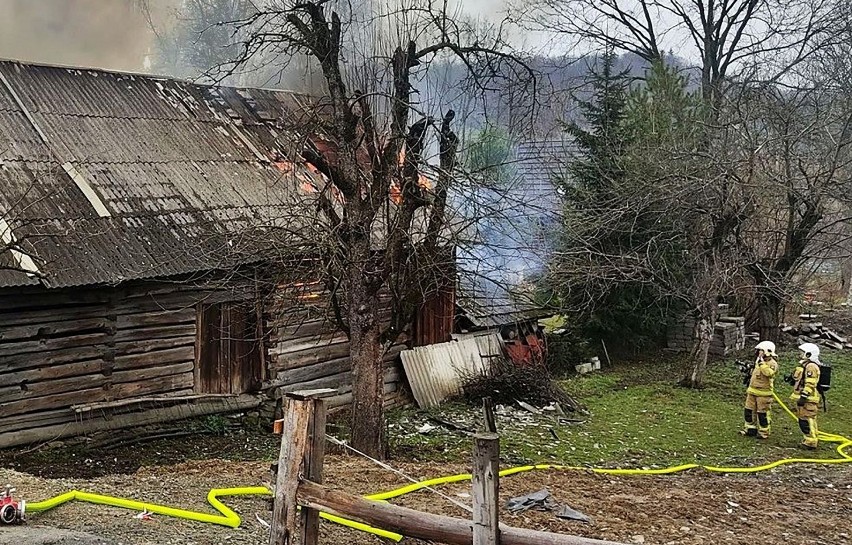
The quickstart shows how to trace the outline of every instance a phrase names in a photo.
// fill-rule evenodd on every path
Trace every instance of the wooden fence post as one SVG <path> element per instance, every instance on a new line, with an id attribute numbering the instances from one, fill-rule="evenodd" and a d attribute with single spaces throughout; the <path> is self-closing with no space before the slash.
<path id="1" fill-rule="evenodd" d="M 323 483 L 323 470 L 326 436 L 326 408 L 324 399 L 310 398 L 308 402 L 313 405 L 308 434 L 309 451 L 305 459 L 304 476 L 309 480 L 319 484 Z M 320 511 L 302 506 L 301 510 L 300 545 L 317 545 L 319 541 L 319 531 Z"/>
<path id="2" fill-rule="evenodd" d="M 482 399 L 483 405 L 484 427 L 486 432 L 496 433 L 497 432 L 495 416 L 494 415 L 494 409 L 493 402 L 491 397 L 485 397 Z"/>
<path id="3" fill-rule="evenodd" d="M 316 545 L 318 541 L 319 512 L 314 509 L 302 508 L 301 517 L 297 517 L 297 494 L 301 476 L 319 484 L 322 480 L 322 470 L 324 450 L 326 416 L 324 402 L 320 399 L 291 393 L 284 398 L 284 417 L 281 423 L 281 446 L 279 456 L 273 512 L 269 543 L 273 545 L 290 545 L 295 543 L 295 530 L 298 524 L 300 528 L 300 545 Z"/>
<path id="4" fill-rule="evenodd" d="M 474 507 L 473 512 L 473 545 L 500 545 L 499 533 L 499 436 L 494 433 L 479 433 L 474 436 L 474 445 L 472 491 Z"/>

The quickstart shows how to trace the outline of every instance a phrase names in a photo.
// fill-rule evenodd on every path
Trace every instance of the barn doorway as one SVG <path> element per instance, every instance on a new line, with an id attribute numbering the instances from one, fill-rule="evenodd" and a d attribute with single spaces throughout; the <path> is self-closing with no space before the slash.
<path id="1" fill-rule="evenodd" d="M 239 394 L 258 391 L 264 378 L 264 364 L 262 334 L 259 323 L 257 305 L 245 302 L 226 302 L 228 303 L 202 304 L 199 309 L 199 320 L 197 332 L 198 357 L 196 377 L 196 390 L 200 393 L 225 394 Z"/>

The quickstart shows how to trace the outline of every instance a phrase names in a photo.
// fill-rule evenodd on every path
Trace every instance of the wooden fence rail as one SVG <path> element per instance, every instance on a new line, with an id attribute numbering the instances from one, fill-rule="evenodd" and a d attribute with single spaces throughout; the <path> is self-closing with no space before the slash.
<path id="1" fill-rule="evenodd" d="M 319 511 L 355 520 L 409 537 L 452 545 L 626 545 L 622 543 L 511 527 L 498 524 L 499 507 L 498 482 L 499 437 L 492 432 L 475 435 L 472 488 L 474 504 L 472 521 L 419 511 L 382 502 L 372 501 L 359 496 L 327 488 L 321 484 L 324 449 L 326 416 L 323 401 L 311 395 L 293 393 L 286 396 L 284 418 L 276 423 L 276 431 L 282 435 L 269 545 L 318 545 Z M 301 514 L 297 514 L 297 507 L 301 507 Z"/>

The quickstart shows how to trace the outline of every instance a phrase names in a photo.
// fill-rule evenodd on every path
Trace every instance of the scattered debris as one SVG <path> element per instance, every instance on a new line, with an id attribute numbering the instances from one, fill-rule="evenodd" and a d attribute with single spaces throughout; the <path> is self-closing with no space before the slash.
<path id="1" fill-rule="evenodd" d="M 268 529 L 271 528 L 271 524 L 261 518 L 258 514 L 254 514 L 257 520 L 263 527 Z"/>
<path id="2" fill-rule="evenodd" d="M 426 423 L 421 426 L 417 428 L 417 432 L 421 434 L 427 434 L 436 429 L 438 428 L 428 423 Z"/>
<path id="3" fill-rule="evenodd" d="M 443 419 L 433 415 L 432 415 L 427 418 L 432 422 L 438 424 L 443 427 L 453 431 L 458 431 L 468 435 L 476 433 L 471 429 L 448 420 Z"/>
<path id="4" fill-rule="evenodd" d="M 522 408 L 534 414 L 538 415 L 543 414 L 541 410 L 523 401 L 516 400 L 517 404 Z"/>
<path id="5" fill-rule="evenodd" d="M 821 345 L 837 350 L 848 349 L 852 349 L 852 343 L 848 337 L 842 336 L 826 327 L 820 322 L 806 322 L 796 326 L 781 324 L 781 331 L 791 336 L 796 337 L 799 343 L 819 341 Z"/>
<path id="6" fill-rule="evenodd" d="M 553 499 L 549 491 L 545 488 L 535 492 L 522 496 L 511 498 L 506 502 L 506 509 L 513 513 L 523 512 L 531 509 L 535 509 L 541 511 L 550 511 L 556 508 L 558 505 Z"/>
<path id="7" fill-rule="evenodd" d="M 142 511 L 142 512 L 135 515 L 134 518 L 141 520 L 146 521 L 152 520 L 152 513 L 150 513 L 147 509 Z"/>
<path id="8" fill-rule="evenodd" d="M 556 517 L 562 519 L 567 519 L 581 521 L 579 522 L 591 523 L 591 518 L 581 512 L 577 511 L 566 505 L 562 505 L 556 513 Z"/>
<path id="9" fill-rule="evenodd" d="M 555 501 L 547 488 L 522 496 L 514 497 L 509 499 L 506 504 L 506 509 L 512 513 L 521 513 L 532 509 L 539 511 L 555 511 L 555 517 L 562 519 L 575 520 L 587 523 L 591 523 L 590 517 L 566 505 L 561 505 Z"/>

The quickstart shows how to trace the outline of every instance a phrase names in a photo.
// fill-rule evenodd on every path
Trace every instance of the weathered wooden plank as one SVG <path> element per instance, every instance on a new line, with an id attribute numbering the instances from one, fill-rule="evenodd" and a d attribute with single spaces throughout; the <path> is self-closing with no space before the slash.
<path id="1" fill-rule="evenodd" d="M 330 346 L 337 343 L 347 343 L 348 340 L 345 334 L 339 333 L 317 336 L 306 339 L 284 340 L 278 340 L 270 350 L 270 353 L 280 356 L 306 350 L 314 350 L 318 348 Z"/>
<path id="2" fill-rule="evenodd" d="M 278 338 L 286 339 L 312 337 L 317 335 L 333 333 L 337 331 L 336 325 L 324 319 L 303 322 L 287 323 L 270 323 L 268 327 L 272 330 L 274 335 Z"/>
<path id="3" fill-rule="evenodd" d="M 171 349 L 152 351 L 136 354 L 116 356 L 113 369 L 116 371 L 130 369 L 137 369 L 145 367 L 163 365 L 173 363 L 178 363 L 195 360 L 195 345 L 189 345 Z"/>
<path id="4" fill-rule="evenodd" d="M 22 383 L 29 383 L 46 380 L 53 380 L 62 378 L 71 377 L 94 373 L 100 373 L 103 368 L 103 360 L 99 359 L 95 359 L 61 365 L 49 366 L 20 370 L 11 370 L 4 372 L 0 372 L 0 387 L 4 386 L 19 385 Z"/>
<path id="5" fill-rule="evenodd" d="M 52 290 L 48 291 L 43 289 L 29 290 L 17 287 L 13 293 L 0 293 L 0 309 L 4 312 L 12 310 L 31 309 L 41 307 L 79 306 L 97 304 L 104 304 L 109 301 L 110 289 L 100 289 L 90 290 L 84 289 Z"/>
<path id="6" fill-rule="evenodd" d="M 147 327 L 159 325 L 168 325 L 184 323 L 194 323 L 196 310 L 193 308 L 185 308 L 178 310 L 171 310 L 148 312 L 133 314 L 124 314 L 117 316 L 116 325 L 118 329 L 122 329 L 142 327 Z"/>
<path id="7" fill-rule="evenodd" d="M 160 377 L 180 374 L 185 373 L 192 373 L 195 364 L 191 360 L 171 365 L 161 365 L 154 367 L 113 372 L 110 378 L 113 384 L 118 384 L 128 382 L 136 382 L 145 381 Z"/>
<path id="8" fill-rule="evenodd" d="M 85 307 L 52 308 L 36 310 L 17 311 L 8 313 L 0 313 L 0 328 L 11 327 L 32 324 L 40 324 L 78 319 L 86 319 L 104 317 L 107 313 L 107 308 L 104 306 L 91 306 Z"/>
<path id="9" fill-rule="evenodd" d="M 341 390 L 346 391 L 351 391 L 351 371 L 346 372 L 297 383 L 283 385 L 275 389 L 275 398 L 280 398 L 286 394 L 302 390 L 325 389 L 329 389 L 338 393 L 342 393 Z"/>
<path id="10" fill-rule="evenodd" d="M 155 338 L 162 339 L 177 337 L 194 336 L 196 333 L 196 324 L 185 324 L 183 325 L 177 325 L 158 327 L 143 328 L 119 330 L 115 332 L 114 339 L 116 343 L 131 341 L 142 341 Z"/>
<path id="11" fill-rule="evenodd" d="M 68 418 L 65 422 L 37 428 L 27 429 L 23 428 L 0 434 L 0 448 L 4 448 L 46 441 L 50 441 L 67 437 L 171 421 L 219 413 L 236 412 L 259 406 L 261 402 L 260 397 L 246 395 L 235 398 L 218 399 L 182 404 L 177 406 L 149 409 L 145 411 L 113 415 L 109 419 L 99 418 L 100 412 L 91 413 L 99 417 L 82 420 L 75 420 L 75 415 L 71 410 L 67 411 Z"/>
<path id="12" fill-rule="evenodd" d="M 348 358 L 350 350 L 350 346 L 348 342 L 341 342 L 341 343 L 330 345 L 321 345 L 294 353 L 276 354 L 275 350 L 272 351 L 276 356 L 275 362 L 272 368 L 280 373 L 301 368 L 305 368 L 321 364 L 324 362 L 334 361 Z M 391 347 L 383 357 L 383 361 L 388 361 L 397 357 L 400 352 L 406 348 L 404 345 L 400 344 Z"/>
<path id="13" fill-rule="evenodd" d="M 155 351 L 194 345 L 196 340 L 194 336 L 185 336 L 181 337 L 160 338 L 154 337 L 150 339 L 118 343 L 115 344 L 115 354 L 120 356 L 127 355 L 145 353 Z"/>
<path id="14" fill-rule="evenodd" d="M 166 393 L 174 390 L 192 388 L 192 374 L 184 373 L 145 382 L 134 382 L 112 385 L 105 383 L 103 387 L 68 392 L 30 399 L 26 399 L 0 404 L 0 418 L 20 414 L 65 407 L 69 407 L 74 404 L 98 402 L 156 393 Z"/>
<path id="15" fill-rule="evenodd" d="M 170 404 L 207 399 L 229 398 L 236 397 L 234 394 L 194 394 L 189 391 L 179 391 L 161 395 L 135 397 L 128 399 L 71 406 L 72 410 L 78 413 L 84 413 L 92 411 L 103 410 L 117 411 L 118 410 L 138 410 L 139 405 L 150 404 L 157 404 L 161 406 L 166 404 Z"/>
<path id="16" fill-rule="evenodd" d="M 278 354 L 277 368 L 282 369 L 293 369 L 318 364 L 322 362 L 331 361 L 349 356 L 350 346 L 348 342 L 342 342 L 337 344 L 327 345 L 322 345 L 296 352 Z"/>
<path id="17" fill-rule="evenodd" d="M 29 400 L 41 397 L 102 387 L 107 384 L 115 384 L 129 382 L 138 382 L 192 371 L 194 365 L 192 361 L 170 365 L 160 365 L 149 368 L 114 372 L 109 377 L 100 372 L 100 368 L 95 372 L 78 376 L 73 376 L 66 378 L 45 380 L 31 383 L 23 382 L 18 385 L 0 387 L 0 404 L 20 400 Z"/>
<path id="18" fill-rule="evenodd" d="M 98 358 L 102 357 L 104 350 L 104 346 L 84 346 L 59 350 L 19 354 L 0 358 L 0 372 L 6 372 L 15 371 L 43 366 L 48 366 L 64 364 Z"/>
<path id="19" fill-rule="evenodd" d="M 74 420 L 74 413 L 70 411 L 66 409 L 51 410 L 8 417 L 0 419 L 0 434 L 34 428 L 46 426 L 53 424 L 69 422 Z"/>
<path id="20" fill-rule="evenodd" d="M 107 334 L 103 332 L 89 333 L 36 340 L 4 343 L 0 344 L 0 358 L 4 358 L 20 354 L 27 354 L 37 352 L 42 352 L 72 348 L 85 347 L 93 345 L 102 344 L 107 340 Z"/>
<path id="21" fill-rule="evenodd" d="M 310 381 L 322 377 L 333 375 L 351 370 L 350 358 L 347 357 L 321 362 L 311 365 L 278 372 L 275 379 L 266 385 L 268 387 L 273 387 Z"/>
<path id="22" fill-rule="evenodd" d="M 41 337 L 72 333 L 77 332 L 104 329 L 108 326 L 108 321 L 104 316 L 99 318 L 79 319 L 70 319 L 65 321 L 49 322 L 0 328 L 0 341 L 6 342 L 12 340 L 26 339 L 34 337 Z"/>
<path id="23" fill-rule="evenodd" d="M 352 404 L 353 396 L 350 385 L 347 392 L 339 395 L 326 398 L 327 405 L 330 409 L 348 406 Z M 400 386 L 398 383 L 385 383 L 383 389 L 383 395 L 387 398 L 389 394 L 393 394 L 399 390 Z"/>

